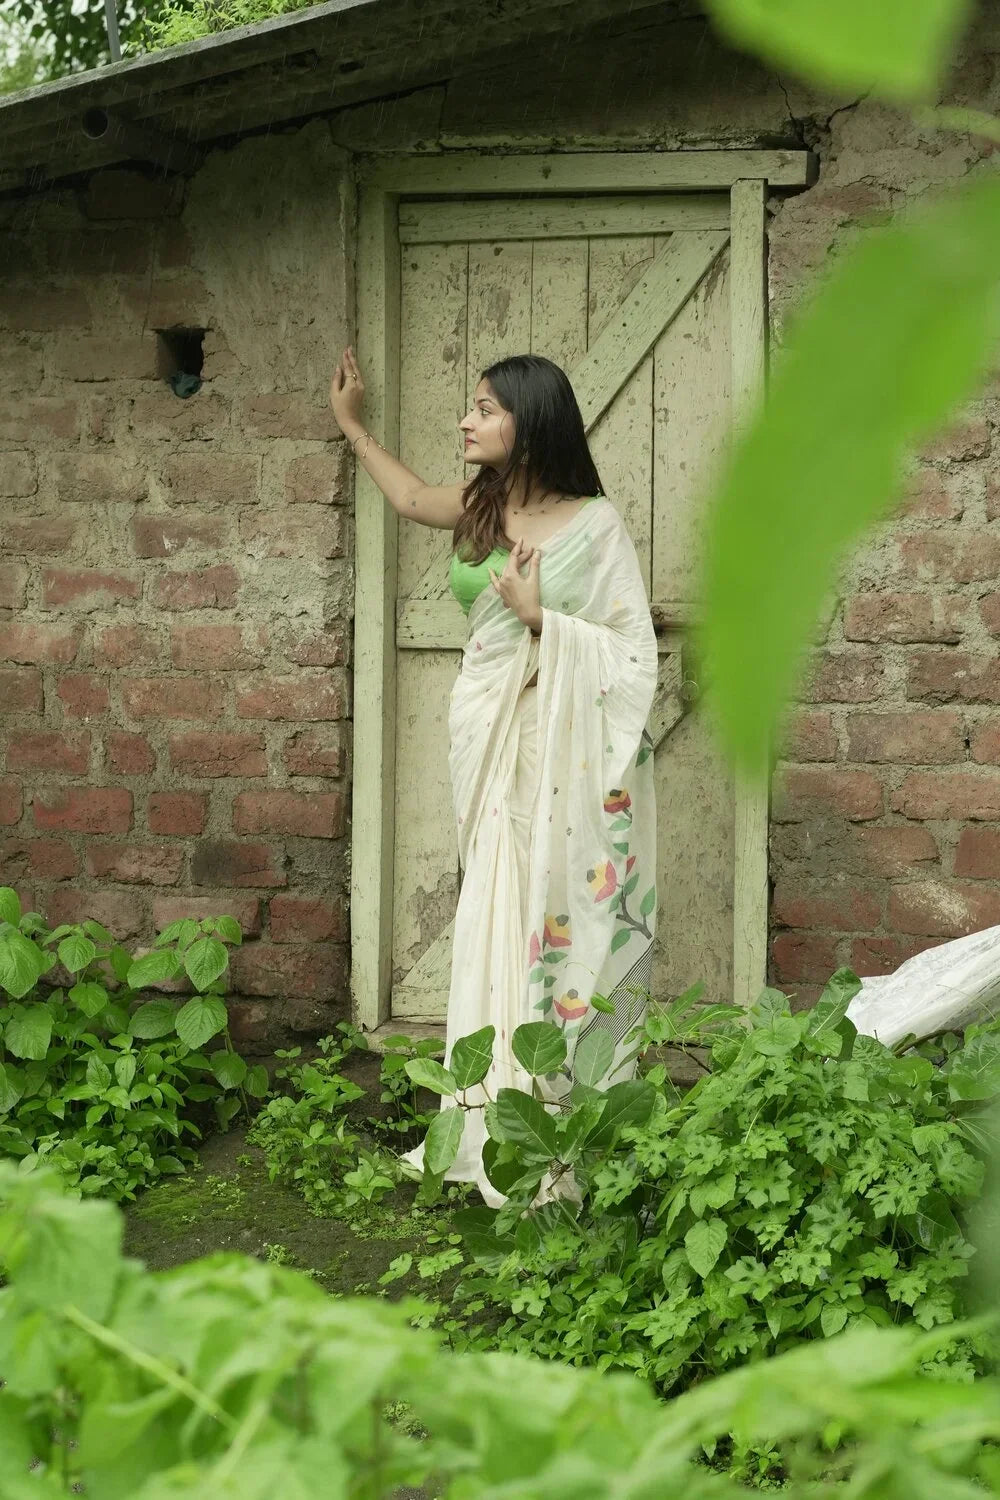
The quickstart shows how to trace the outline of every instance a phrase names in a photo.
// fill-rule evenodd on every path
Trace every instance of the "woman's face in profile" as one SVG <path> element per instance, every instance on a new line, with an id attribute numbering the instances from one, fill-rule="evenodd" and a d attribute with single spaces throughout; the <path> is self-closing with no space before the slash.
<path id="1" fill-rule="evenodd" d="M 466 461 L 502 469 L 513 447 L 515 432 L 514 416 L 499 403 L 485 378 L 476 387 L 471 408 L 459 425 L 464 441 L 464 457 Z"/>

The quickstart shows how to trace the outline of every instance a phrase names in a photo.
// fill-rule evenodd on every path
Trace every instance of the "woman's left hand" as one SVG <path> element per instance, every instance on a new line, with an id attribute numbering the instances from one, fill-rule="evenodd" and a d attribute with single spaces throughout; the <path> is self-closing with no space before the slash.
<path id="1" fill-rule="evenodd" d="M 489 571 L 492 585 L 507 606 L 511 608 L 522 622 L 532 628 L 537 627 L 541 622 L 539 571 L 540 553 L 539 548 L 532 548 L 518 539 L 499 578 L 491 568 Z M 527 577 L 522 577 L 519 569 L 527 562 L 528 567 Z"/>

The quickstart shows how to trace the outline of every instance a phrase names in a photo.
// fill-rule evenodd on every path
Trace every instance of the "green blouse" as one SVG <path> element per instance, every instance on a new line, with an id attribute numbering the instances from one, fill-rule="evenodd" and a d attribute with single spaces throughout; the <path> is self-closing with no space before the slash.
<path id="1" fill-rule="evenodd" d="M 452 553 L 449 576 L 451 590 L 467 615 L 480 592 L 490 585 L 490 568 L 498 575 L 506 564 L 510 549 L 498 547 L 479 563 L 468 563 L 459 559 L 457 551 Z M 588 497 L 588 502 L 598 497 Z"/>

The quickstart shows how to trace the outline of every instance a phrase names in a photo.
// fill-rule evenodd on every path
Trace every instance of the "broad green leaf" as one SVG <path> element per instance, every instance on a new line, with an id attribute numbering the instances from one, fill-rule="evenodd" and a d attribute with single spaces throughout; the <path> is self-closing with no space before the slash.
<path id="1" fill-rule="evenodd" d="M 720 737 L 734 763 L 760 776 L 771 763 L 779 716 L 803 669 L 818 613 L 838 577 L 846 552 L 872 523 L 886 519 L 898 502 L 904 481 L 904 460 L 915 445 L 939 428 L 978 387 L 995 354 L 1000 328 L 1000 257 L 995 253 L 1000 226 L 1000 184 L 994 174 L 944 194 L 847 251 L 799 320 L 772 375 L 767 401 L 734 453 L 708 512 L 701 589 L 704 602 L 698 654 L 712 663 Z"/>
<path id="2" fill-rule="evenodd" d="M 778 1015 L 770 1018 L 767 1022 L 754 1026 L 750 1034 L 750 1046 L 757 1052 L 765 1056 L 781 1056 L 793 1051 L 799 1040 L 802 1029 L 800 1022 L 796 1017 Z"/>
<path id="3" fill-rule="evenodd" d="M 618 1132 L 626 1124 L 642 1124 L 649 1118 L 656 1100 L 656 1091 L 650 1083 L 643 1079 L 632 1079 L 612 1085 L 603 1095 L 604 1109 L 600 1120 L 592 1133 L 584 1142 L 588 1150 L 610 1146 Z"/>
<path id="4" fill-rule="evenodd" d="M 182 963 L 176 952 L 171 949 L 155 950 L 130 965 L 126 979 L 128 986 L 134 990 L 140 990 L 146 986 L 175 978 L 182 972 Z"/>
<path id="5" fill-rule="evenodd" d="M 444 1095 L 454 1095 L 456 1091 L 456 1080 L 451 1072 L 433 1059 L 427 1058 L 414 1058 L 406 1060 L 405 1069 L 407 1074 L 416 1085 L 427 1088 Z"/>
<path id="6" fill-rule="evenodd" d="M 177 1033 L 187 1046 L 194 1050 L 200 1047 L 208 1040 L 226 1027 L 228 1020 L 228 1013 L 225 1005 L 217 996 L 199 996 L 192 997 L 176 1014 L 175 1022 Z"/>
<path id="7" fill-rule="evenodd" d="M 132 1015 L 129 1022 L 129 1032 L 132 1036 L 148 1040 L 160 1038 L 174 1032 L 178 1011 L 175 1005 L 165 1001 L 151 1001 L 139 1007 Z"/>
<path id="8" fill-rule="evenodd" d="M 1000 1032 L 987 1032 L 973 1038 L 949 1058 L 944 1073 L 948 1081 L 949 1097 L 953 1100 L 985 1100 L 1000 1096 Z"/>
<path id="9" fill-rule="evenodd" d="M 244 1086 L 245 1092 L 255 1098 L 265 1098 L 269 1091 L 269 1081 L 267 1071 L 263 1064 L 256 1064 L 248 1070 Z"/>
<path id="10" fill-rule="evenodd" d="M 242 932 L 239 922 L 231 916 L 223 915 L 216 919 L 216 929 L 220 938 L 236 945 L 242 945 Z"/>
<path id="11" fill-rule="evenodd" d="M 58 959 L 70 973 L 78 973 L 85 969 L 93 960 L 96 955 L 96 946 L 90 939 L 81 935 L 76 934 L 65 937 L 58 945 L 57 951 Z"/>
<path id="12" fill-rule="evenodd" d="M 0 988 L 14 999 L 20 999 L 33 988 L 41 974 L 45 972 L 49 964 L 49 958 L 26 937 L 19 933 L 10 931 L 0 937 Z"/>
<path id="13" fill-rule="evenodd" d="M 179 950 L 183 950 L 198 937 L 201 930 L 199 923 L 192 918 L 183 918 L 169 924 L 159 933 L 154 941 L 154 948 L 159 949 L 169 944 L 174 944 Z"/>
<path id="14" fill-rule="evenodd" d="M 541 1102 L 516 1089 L 504 1088 L 497 1091 L 496 1102 L 496 1121 L 505 1139 L 552 1158 L 556 1153 L 556 1124 L 552 1115 L 547 1112 Z"/>
<path id="15" fill-rule="evenodd" d="M 575 1050 L 572 1068 L 574 1082 L 593 1088 L 606 1074 L 614 1059 L 614 1041 L 610 1032 L 604 1026 L 592 1025 L 580 1040 Z"/>
<path id="16" fill-rule="evenodd" d="M 424 1158 L 429 1171 L 442 1175 L 454 1162 L 462 1137 L 465 1121 L 465 1111 L 455 1106 L 438 1111 L 432 1120 L 425 1137 Z"/>
<path id="17" fill-rule="evenodd" d="M 530 1075 L 539 1076 L 556 1071 L 566 1061 L 567 1049 L 565 1035 L 561 1028 L 550 1021 L 524 1023 L 515 1029 L 512 1036 L 512 1049 L 514 1056 Z"/>
<path id="18" fill-rule="evenodd" d="M 741 49 L 750 50 L 778 67 L 788 68 L 822 86 L 858 92 L 867 91 L 890 100 L 917 100 L 934 96 L 971 9 L 970 0 L 838 0 L 707 0 L 706 8 L 722 32 Z"/>
<path id="19" fill-rule="evenodd" d="M 204 937 L 192 943 L 183 954 L 183 962 L 184 968 L 192 982 L 199 991 L 205 991 L 228 967 L 228 951 L 222 942 L 212 937 Z"/>
<path id="20" fill-rule="evenodd" d="M 97 1016 L 107 1007 L 109 999 L 107 991 L 102 984 L 90 981 L 83 981 L 74 985 L 68 992 L 69 997 L 83 1014 L 89 1017 Z"/>
<path id="21" fill-rule="evenodd" d="M 209 1060 L 214 1075 L 224 1089 L 238 1088 L 245 1080 L 248 1070 L 246 1062 L 237 1054 L 227 1049 L 223 1049 L 212 1054 Z"/>
<path id="22" fill-rule="evenodd" d="M 0 1113 L 6 1113 L 13 1109 L 23 1095 L 24 1087 L 24 1081 L 23 1074 L 11 1065 L 0 1063 Z"/>
<path id="23" fill-rule="evenodd" d="M 114 1073 L 118 1085 L 125 1090 L 129 1089 L 135 1077 L 137 1065 L 136 1058 L 133 1053 L 125 1053 L 116 1059 L 114 1066 Z"/>
<path id="24" fill-rule="evenodd" d="M 714 1217 L 707 1220 L 699 1220 L 688 1230 L 684 1240 L 685 1251 L 691 1268 L 702 1278 L 707 1277 L 716 1264 L 726 1244 L 727 1236 L 725 1225 L 721 1219 Z"/>
<path id="25" fill-rule="evenodd" d="M 96 1053 L 92 1053 L 88 1059 L 86 1070 L 86 1080 L 90 1086 L 102 1092 L 108 1089 L 111 1084 L 112 1074 L 107 1065 Z"/>
<path id="26" fill-rule="evenodd" d="M 826 1303 L 823 1308 L 820 1317 L 821 1328 L 825 1337 L 831 1337 L 845 1327 L 848 1316 L 848 1308 L 842 1303 Z"/>
<path id="27" fill-rule="evenodd" d="M 29 1006 L 15 1006 L 11 1018 L 6 1024 L 3 1037 L 5 1047 L 14 1056 L 23 1059 L 40 1061 L 45 1058 L 50 1042 L 54 1016 L 46 1004 L 40 1003 Z"/>
<path id="28" fill-rule="evenodd" d="M 7 922 L 17 927 L 21 918 L 21 907 L 19 898 L 15 890 L 9 887 L 0 887 L 0 922 Z"/>
<path id="29" fill-rule="evenodd" d="M 492 1051 L 496 1034 L 494 1026 L 490 1025 L 472 1034 L 459 1038 L 454 1044 L 450 1061 L 450 1069 L 457 1088 L 466 1089 L 482 1081 L 492 1064 Z"/>

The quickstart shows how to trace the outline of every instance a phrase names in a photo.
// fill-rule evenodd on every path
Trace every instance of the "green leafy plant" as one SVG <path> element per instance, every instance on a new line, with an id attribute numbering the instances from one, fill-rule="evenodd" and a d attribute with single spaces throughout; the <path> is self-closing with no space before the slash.
<path id="1" fill-rule="evenodd" d="M 578 1076 L 561 1105 L 552 1107 L 519 1090 L 502 1089 L 485 1105 L 487 1176 L 508 1199 L 503 1208 L 465 1207 L 453 1220 L 477 1266 L 464 1273 L 457 1301 L 494 1316 L 468 1334 L 469 1343 L 636 1371 L 663 1392 L 683 1388 L 714 1372 L 847 1328 L 915 1321 L 926 1329 L 958 1319 L 971 1250 L 962 1213 L 981 1193 L 986 1102 L 1000 1096 L 1000 1028 L 988 1027 L 895 1052 L 856 1032 L 844 1013 L 860 981 L 841 969 L 812 1009 L 793 1015 L 784 994 L 766 989 L 747 1016 L 727 1006 L 698 1011 L 688 995 L 646 1018 L 640 1042 L 710 1043 L 711 1068 L 682 1098 L 669 1083 L 663 1063 L 600 1094 L 588 1083 L 588 1067 L 599 1078 L 609 1041 L 586 1034 L 576 1052 Z M 489 1028 L 455 1044 L 450 1066 L 410 1063 L 412 1076 L 456 1100 L 432 1125 L 426 1152 L 430 1170 L 441 1175 L 457 1150 L 466 1111 L 461 1092 L 487 1075 L 494 1038 Z M 562 1033 L 546 1022 L 521 1026 L 512 1038 L 515 1056 L 533 1076 L 557 1077 L 566 1054 Z M 973 1339 L 952 1347 L 947 1357 L 951 1375 L 973 1375 L 988 1351 Z M 560 1196 L 532 1209 L 540 1185 L 572 1173 L 580 1204 Z"/>
<path id="2" fill-rule="evenodd" d="M 407 1062 L 413 1059 L 425 1059 L 444 1052 L 439 1040 L 428 1038 L 416 1040 L 404 1034 L 386 1037 L 382 1047 L 382 1060 L 380 1066 L 380 1103 L 391 1105 L 393 1112 L 386 1118 L 369 1117 L 369 1123 L 376 1132 L 391 1135 L 426 1130 L 434 1116 L 417 1106 L 417 1086 L 407 1071 Z"/>
<path id="3" fill-rule="evenodd" d="M 25 1170 L 46 1159 L 83 1192 L 124 1199 L 165 1173 L 180 1173 L 196 1156 L 186 1137 L 200 1138 L 197 1106 L 211 1105 L 217 1125 L 224 1128 L 250 1099 L 268 1093 L 266 1069 L 248 1066 L 232 1047 L 222 989 L 228 965 L 227 943 L 241 942 L 240 926 L 230 917 L 175 922 L 158 934 L 150 952 L 135 960 L 97 921 L 48 929 L 38 913 L 23 914 L 15 891 L 0 887 L 0 991 L 6 998 L 0 1010 L 0 1153 L 18 1158 Z M 197 993 L 179 1003 L 167 997 L 148 998 L 148 987 L 187 976 Z M 57 969 L 65 981 L 52 985 L 47 977 Z"/>
<path id="4" fill-rule="evenodd" d="M 379 1500 L 416 1485 L 442 1500 L 590 1500 L 739 1497 L 744 1487 L 697 1462 L 722 1434 L 734 1432 L 743 1448 L 778 1444 L 788 1453 L 787 1500 L 835 1494 L 849 1500 L 895 1495 L 956 1499 L 1000 1493 L 1000 1382 L 986 1377 L 973 1387 L 944 1385 L 918 1372 L 940 1356 L 948 1330 L 860 1329 L 715 1379 L 663 1406 L 642 1381 L 503 1354 L 452 1354 L 425 1330 L 406 1327 L 424 1305 L 328 1297 L 299 1271 L 224 1253 L 159 1274 L 121 1256 L 121 1215 L 111 1204 L 68 1198 L 45 1172 L 23 1175 L 0 1163 L 0 1268 L 7 1282 L 0 1300 L 0 1440 L 5 1498 L 27 1500 L 84 1492 L 108 1500 L 182 1500 L 337 1495 Z"/>

